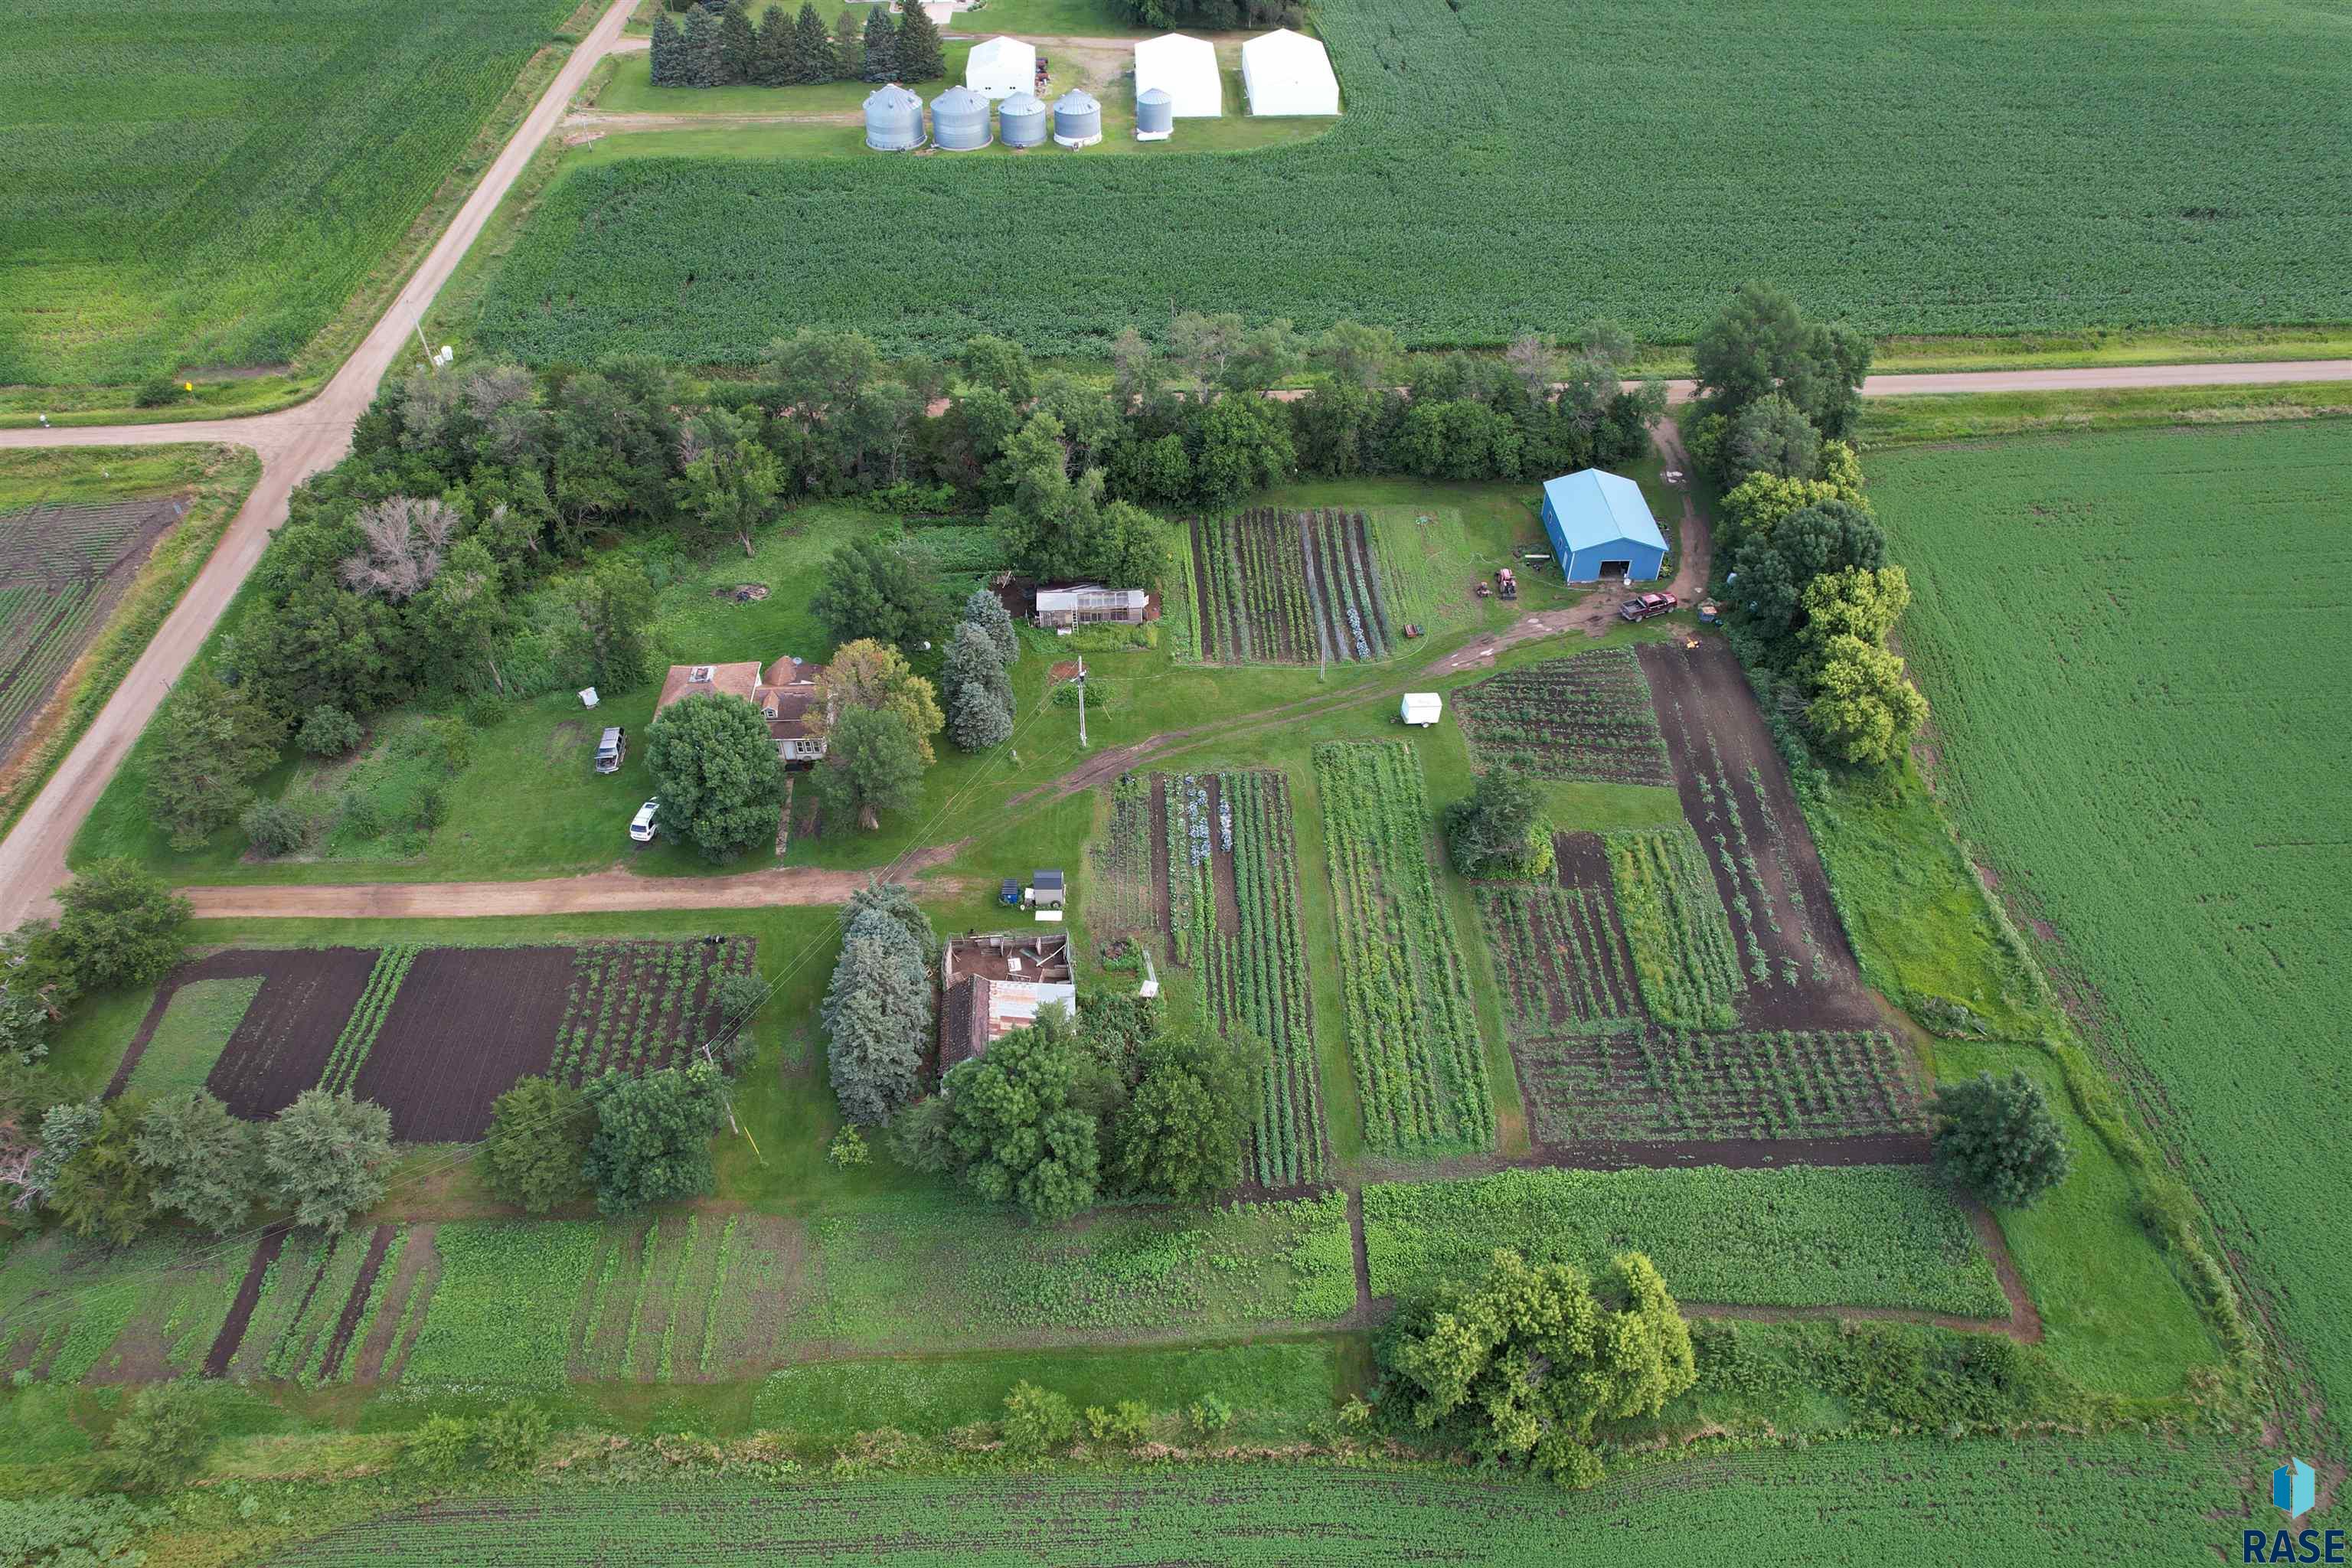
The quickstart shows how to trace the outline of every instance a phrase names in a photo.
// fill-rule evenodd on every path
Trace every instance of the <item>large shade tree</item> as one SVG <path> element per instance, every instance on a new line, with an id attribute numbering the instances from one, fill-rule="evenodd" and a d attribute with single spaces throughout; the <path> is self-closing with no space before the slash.
<path id="1" fill-rule="evenodd" d="M 755 703 L 736 695 L 707 692 L 688 696 L 661 711 L 649 729 L 646 756 L 661 805 L 662 824 L 684 834 L 708 859 L 720 860 L 774 838 L 784 790 L 783 769 L 766 720 Z"/>

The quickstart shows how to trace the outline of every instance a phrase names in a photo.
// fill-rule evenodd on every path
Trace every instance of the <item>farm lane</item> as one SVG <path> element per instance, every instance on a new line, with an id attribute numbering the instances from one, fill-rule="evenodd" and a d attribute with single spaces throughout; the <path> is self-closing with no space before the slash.
<path id="1" fill-rule="evenodd" d="M 0 846 L 0 930 L 55 910 L 53 891 L 68 879 L 66 855 L 74 835 L 170 688 L 193 659 L 259 558 L 299 482 L 341 460 L 382 379 L 413 339 L 415 321 L 454 271 L 516 178 L 554 129 L 591 70 L 619 37 L 635 0 L 615 0 L 570 57 L 382 318 L 314 400 L 292 409 L 241 420 L 0 431 L 0 447 L 224 442 L 249 447 L 263 459 L 263 472 L 211 555 L 108 702 Z"/>
<path id="2" fill-rule="evenodd" d="M 866 885 L 872 869 L 839 870 L 796 867 L 710 878 L 650 879 L 617 869 L 569 878 L 518 881 L 192 887 L 181 889 L 199 919 L 305 918 L 409 919 L 837 905 Z M 961 845 L 948 845 L 907 856 L 892 873 L 917 883 L 925 895 L 969 896 L 986 889 L 981 879 L 926 877 L 924 872 L 951 858 Z"/>

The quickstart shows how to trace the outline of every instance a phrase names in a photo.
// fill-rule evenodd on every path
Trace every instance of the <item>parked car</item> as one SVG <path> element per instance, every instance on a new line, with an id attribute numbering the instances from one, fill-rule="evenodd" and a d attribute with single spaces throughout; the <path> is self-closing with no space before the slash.
<path id="1" fill-rule="evenodd" d="M 1642 621 L 1656 616 L 1672 612 L 1679 608 L 1679 596 L 1668 592 L 1654 592 L 1623 600 L 1619 612 L 1620 618 L 1630 623 Z"/>
<path id="2" fill-rule="evenodd" d="M 625 730 L 620 727 L 608 727 L 603 731 L 594 759 L 594 772 L 600 774 L 611 774 L 620 770 L 625 756 L 626 743 Z"/>
<path id="3" fill-rule="evenodd" d="M 630 823 L 628 832 L 632 841 L 641 844 L 651 842 L 657 835 L 656 817 L 659 805 L 658 798 L 646 801 Z"/>

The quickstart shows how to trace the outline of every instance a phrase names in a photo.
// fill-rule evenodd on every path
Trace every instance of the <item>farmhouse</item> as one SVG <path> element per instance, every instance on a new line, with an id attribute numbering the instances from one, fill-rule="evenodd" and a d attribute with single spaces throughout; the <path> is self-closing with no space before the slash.
<path id="1" fill-rule="evenodd" d="M 1339 86 L 1324 46 L 1320 41 L 1284 27 L 1247 41 L 1241 47 L 1242 74 L 1249 111 L 1253 116 L 1334 116 L 1339 113 Z"/>
<path id="2" fill-rule="evenodd" d="M 1140 624 L 1150 617 L 1150 594 L 1144 589 L 1108 589 L 1098 584 L 1078 584 L 1039 587 L 1035 595 L 1034 624 L 1043 628 L 1058 628 L 1101 623 Z"/>
<path id="3" fill-rule="evenodd" d="M 814 763 L 825 755 L 826 743 L 823 736 L 810 733 L 809 716 L 822 699 L 816 680 L 823 668 L 786 655 L 764 668 L 754 661 L 710 665 L 682 665 L 670 667 L 656 707 L 656 715 L 688 696 L 704 692 L 740 697 L 761 707 L 781 759 L 787 763 Z"/>
<path id="4" fill-rule="evenodd" d="M 984 1055 L 989 1046 L 1008 1032 L 1033 1025 L 1041 1008 L 1057 1004 L 1075 1008 L 1076 990 L 1068 938 L 1059 933 L 1001 934 L 950 938 L 942 955 L 939 1015 L 940 1071 L 943 1074 L 959 1063 Z"/>
<path id="5" fill-rule="evenodd" d="M 1542 521 L 1568 581 L 1575 582 L 1654 580 L 1661 573 L 1667 545 L 1636 483 L 1630 479 L 1589 468 L 1547 481 L 1543 487 Z"/>
<path id="6" fill-rule="evenodd" d="M 1135 90 L 1139 96 L 1158 88 L 1167 93 L 1174 118 L 1213 118 L 1222 116 L 1222 76 L 1213 44 L 1177 33 L 1139 42 L 1135 47 Z"/>

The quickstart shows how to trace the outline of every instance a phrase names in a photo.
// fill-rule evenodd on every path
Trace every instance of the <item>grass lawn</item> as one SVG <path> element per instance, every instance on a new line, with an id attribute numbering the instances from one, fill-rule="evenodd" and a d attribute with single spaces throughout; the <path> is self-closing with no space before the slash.
<path id="1" fill-rule="evenodd" d="M 259 976 L 194 981 L 176 990 L 129 1080 L 130 1092 L 156 1097 L 202 1086 L 262 984 Z"/>
<path id="2" fill-rule="evenodd" d="M 2173 386 L 1874 397 L 1864 402 L 1857 438 L 1864 450 L 1874 451 L 1913 444 L 2000 437 L 2146 428 L 2186 425 L 2287 422 L 2352 414 L 2352 385 L 2326 382 L 2246 385 Z"/>

